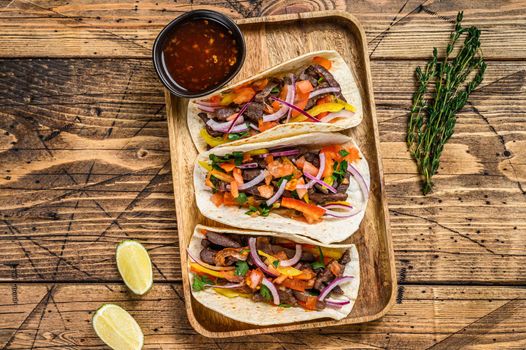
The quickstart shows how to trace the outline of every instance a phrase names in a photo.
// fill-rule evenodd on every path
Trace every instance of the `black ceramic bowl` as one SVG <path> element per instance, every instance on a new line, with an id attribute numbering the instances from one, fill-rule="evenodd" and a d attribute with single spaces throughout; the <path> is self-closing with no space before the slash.
<path id="1" fill-rule="evenodd" d="M 154 66 L 159 77 L 162 82 L 175 96 L 187 98 L 195 98 L 209 94 L 219 89 L 234 78 L 241 68 L 244 62 L 246 52 L 245 41 L 242 33 L 237 25 L 227 16 L 215 11 L 207 10 L 195 10 L 186 13 L 178 17 L 167 25 L 159 34 L 156 39 L 153 46 L 153 60 Z M 190 92 L 179 85 L 172 77 L 164 64 L 163 49 L 168 38 L 169 40 L 172 30 L 183 22 L 204 19 L 215 22 L 230 30 L 237 44 L 238 54 L 236 65 L 231 72 L 221 83 L 206 90 L 195 92 Z"/>

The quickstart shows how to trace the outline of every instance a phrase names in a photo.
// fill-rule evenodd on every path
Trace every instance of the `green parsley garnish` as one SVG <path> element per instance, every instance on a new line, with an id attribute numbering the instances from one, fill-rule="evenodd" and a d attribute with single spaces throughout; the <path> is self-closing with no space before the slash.
<path id="1" fill-rule="evenodd" d="M 325 78 L 321 77 L 316 81 L 319 83 L 321 83 L 324 79 Z"/>
<path id="2" fill-rule="evenodd" d="M 325 267 L 324 264 L 318 261 L 311 263 L 311 268 L 312 266 L 313 270 L 319 269 L 323 269 Z"/>
<path id="3" fill-rule="evenodd" d="M 232 140 L 231 141 L 240 139 L 248 136 L 249 135 L 248 132 L 245 132 L 241 133 L 232 133 L 228 134 L 228 140 Z"/>
<path id="4" fill-rule="evenodd" d="M 272 298 L 271 292 L 270 291 L 267 286 L 262 285 L 259 292 L 260 292 L 260 294 L 266 301 L 270 301 Z"/>
<path id="5" fill-rule="evenodd" d="M 347 156 L 348 154 L 349 156 L 349 152 L 347 150 L 343 149 L 339 151 L 339 154 L 343 157 Z"/>
<path id="6" fill-rule="evenodd" d="M 279 265 L 279 260 L 274 260 L 272 263 L 275 268 L 277 268 Z"/>
<path id="7" fill-rule="evenodd" d="M 279 88 L 278 87 L 274 87 L 270 92 L 271 93 L 276 93 L 280 92 Z"/>
<path id="8" fill-rule="evenodd" d="M 238 261 L 236 262 L 235 275 L 240 276 L 245 276 L 249 269 L 248 263 L 244 261 Z"/>
<path id="9" fill-rule="evenodd" d="M 279 179 L 279 181 L 277 183 L 277 187 L 279 188 L 284 180 L 290 181 L 292 178 L 292 173 L 291 175 L 285 176 Z"/>
<path id="10" fill-rule="evenodd" d="M 282 303 L 278 305 L 280 307 L 285 308 L 289 308 L 293 305 Z"/>
<path id="11" fill-rule="evenodd" d="M 244 193 L 239 193 L 238 198 L 237 196 L 236 200 L 240 205 L 244 204 L 247 200 L 247 195 Z"/>
<path id="12" fill-rule="evenodd" d="M 208 277 L 204 276 L 194 275 L 194 278 L 192 284 L 192 289 L 195 291 L 200 291 L 204 289 L 206 284 L 213 284 L 213 283 Z"/>

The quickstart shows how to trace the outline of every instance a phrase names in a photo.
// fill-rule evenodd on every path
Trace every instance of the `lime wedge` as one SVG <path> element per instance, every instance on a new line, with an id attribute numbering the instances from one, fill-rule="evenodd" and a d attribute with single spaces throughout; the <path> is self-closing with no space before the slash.
<path id="1" fill-rule="evenodd" d="M 143 295 L 152 287 L 153 281 L 152 265 L 147 251 L 139 242 L 131 240 L 125 240 L 118 244 L 116 251 L 116 258 L 118 270 L 126 285 L 132 292 L 138 295 Z"/>
<path id="2" fill-rule="evenodd" d="M 95 331 L 99 338 L 111 348 L 115 350 L 134 350 L 143 348 L 144 338 L 141 328 L 132 316 L 126 311 L 117 305 L 111 304 L 103 304 L 96 312 L 92 320 L 92 324 Z"/>

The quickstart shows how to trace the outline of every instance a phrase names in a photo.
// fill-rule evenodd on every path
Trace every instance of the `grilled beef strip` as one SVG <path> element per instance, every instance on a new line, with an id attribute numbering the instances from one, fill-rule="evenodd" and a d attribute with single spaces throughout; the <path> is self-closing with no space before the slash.
<path id="1" fill-rule="evenodd" d="M 295 254 L 295 250 L 294 250 L 277 245 L 271 245 L 271 249 L 273 253 L 273 254 L 277 254 L 281 251 L 284 251 L 288 258 L 291 259 Z M 315 256 L 311 253 L 306 251 L 302 251 L 302 255 L 301 256 L 300 261 L 307 262 L 311 262 L 315 261 Z M 311 266 L 307 264 L 309 268 Z"/>
<path id="2" fill-rule="evenodd" d="M 236 108 L 229 107 L 225 107 L 217 110 L 216 111 L 213 115 L 213 119 L 223 122 L 228 120 L 226 119 L 238 111 Z"/>
<path id="3" fill-rule="evenodd" d="M 303 292 L 295 291 L 293 291 L 293 294 L 296 299 L 302 302 L 306 302 L 309 296 L 309 295 Z M 316 308 L 319 312 L 319 310 L 323 310 L 326 306 L 325 302 L 317 300 L 316 304 Z"/>
<path id="4" fill-rule="evenodd" d="M 333 76 L 327 69 L 320 65 L 316 64 L 315 64 L 311 66 L 313 67 L 313 69 L 322 77 L 323 77 L 324 82 L 327 82 L 330 87 L 337 87 L 341 89 L 340 85 Z M 344 101 L 346 101 L 342 94 L 341 93 L 336 93 L 336 96 L 340 99 Z"/>
<path id="5" fill-rule="evenodd" d="M 331 281 L 335 278 L 334 274 L 328 268 L 324 268 L 324 269 L 318 272 L 313 288 L 319 291 L 320 291 L 326 286 L 324 285 L 328 283 Z"/>
<path id="6" fill-rule="evenodd" d="M 316 204 L 324 204 L 328 202 L 339 201 L 344 201 L 347 199 L 348 195 L 345 193 L 331 193 L 325 194 L 314 191 L 312 188 L 308 190 L 309 199 Z"/>
<path id="7" fill-rule="evenodd" d="M 339 262 L 341 265 L 345 265 L 351 261 L 350 250 L 346 250 L 343 254 L 339 260 Z"/>
<path id="8" fill-rule="evenodd" d="M 263 117 L 263 113 L 265 106 L 263 103 L 253 101 L 251 104 L 249 104 L 243 115 L 245 117 L 249 120 L 257 125 L 258 125 L 258 121 Z"/>
<path id="9" fill-rule="evenodd" d="M 346 193 L 348 188 L 350 184 L 350 173 L 348 172 L 346 172 L 344 177 L 341 182 L 336 188 L 337 192 L 340 193 Z"/>
<path id="10" fill-rule="evenodd" d="M 319 154 L 314 152 L 307 152 L 303 154 L 303 155 L 307 161 L 308 161 L 316 167 L 319 168 L 320 166 L 319 158 Z"/>
<path id="11" fill-rule="evenodd" d="M 211 265 L 215 265 L 215 257 L 217 252 L 209 248 L 205 248 L 201 250 L 200 255 L 201 260 L 206 263 Z"/>
<path id="12" fill-rule="evenodd" d="M 293 293 L 293 291 L 287 288 L 277 288 L 278 294 L 280 298 L 280 303 L 285 304 L 292 305 L 290 306 L 295 306 L 297 305 L 297 301 Z"/>
<path id="13" fill-rule="evenodd" d="M 210 231 L 208 231 L 206 235 L 207 239 L 214 244 L 229 248 L 240 248 L 241 244 L 235 239 L 226 235 L 224 235 Z"/>
<path id="14" fill-rule="evenodd" d="M 242 176 L 244 181 L 246 182 L 250 181 L 256 177 L 261 173 L 261 170 L 259 169 L 244 169 L 246 170 L 242 170 Z"/>

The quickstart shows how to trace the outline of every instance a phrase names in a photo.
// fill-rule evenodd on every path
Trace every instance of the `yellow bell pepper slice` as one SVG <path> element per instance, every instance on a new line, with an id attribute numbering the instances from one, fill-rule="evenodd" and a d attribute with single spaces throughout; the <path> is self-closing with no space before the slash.
<path id="1" fill-rule="evenodd" d="M 345 108 L 344 104 L 337 102 L 330 102 L 314 106 L 314 107 L 307 111 L 310 115 L 315 116 L 325 112 L 338 112 Z"/>
<path id="2" fill-rule="evenodd" d="M 249 294 L 241 293 L 230 289 L 222 288 L 213 288 L 213 289 L 216 293 L 220 294 L 229 298 L 242 297 L 249 298 L 252 296 Z"/>
<path id="3" fill-rule="evenodd" d="M 354 106 L 342 100 L 338 99 L 337 98 L 337 102 L 344 105 L 344 107 L 347 111 L 356 112 L 356 110 Z"/>
<path id="4" fill-rule="evenodd" d="M 331 186 L 334 184 L 334 178 L 331 176 L 326 176 L 328 177 L 324 177 L 323 180 L 326 183 Z"/>
<path id="5" fill-rule="evenodd" d="M 200 131 L 200 135 L 203 139 L 209 146 L 214 147 L 227 143 L 228 141 L 220 137 L 214 137 L 209 134 L 206 129 L 207 128 L 202 128 Z"/>
<path id="6" fill-rule="evenodd" d="M 321 248 L 324 257 L 328 257 L 334 259 L 339 260 L 343 254 L 343 251 L 333 248 L 317 247 L 304 247 L 304 250 L 306 250 L 312 253 L 316 256 L 319 256 L 319 248 Z"/>
<path id="7" fill-rule="evenodd" d="M 269 150 L 267 149 L 255 149 L 257 150 L 252 150 L 247 152 L 248 154 L 253 155 L 260 155 L 264 154 L 269 153 Z"/>
<path id="8" fill-rule="evenodd" d="M 221 99 L 220 104 L 220 105 L 225 106 L 229 105 L 233 102 L 234 96 L 232 93 L 227 93 L 229 94 L 224 94 Z"/>
<path id="9" fill-rule="evenodd" d="M 222 272 L 209 269 L 202 266 L 196 263 L 190 263 L 191 269 L 192 269 L 199 272 L 205 273 L 212 276 L 220 278 L 224 278 L 224 276 L 222 273 Z"/>
<path id="10" fill-rule="evenodd" d="M 288 276 L 293 277 L 302 274 L 302 271 L 299 270 L 292 267 L 282 267 L 278 266 L 276 269 L 279 273 Z M 278 259 L 260 250 L 258 250 L 258 254 L 263 256 L 267 258 L 270 263 L 271 264 Z"/>
<path id="11" fill-rule="evenodd" d="M 212 166 L 205 161 L 201 160 L 202 161 L 198 161 L 198 163 L 201 167 L 209 172 L 213 170 Z"/>

